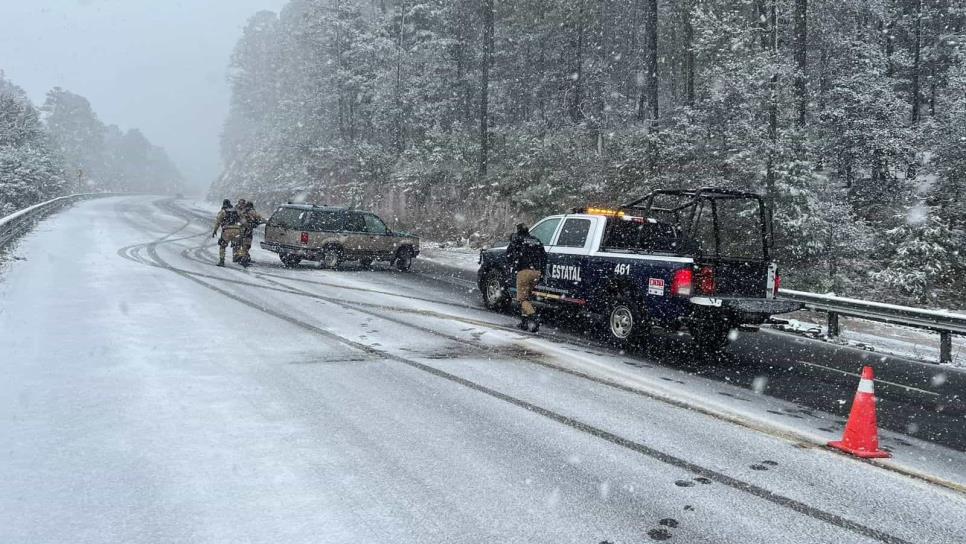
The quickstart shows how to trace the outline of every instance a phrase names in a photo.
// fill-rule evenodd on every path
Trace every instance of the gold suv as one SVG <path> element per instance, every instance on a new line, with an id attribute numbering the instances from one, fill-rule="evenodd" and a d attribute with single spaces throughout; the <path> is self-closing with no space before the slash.
<path id="1" fill-rule="evenodd" d="M 419 237 L 403 233 L 394 232 L 375 214 L 350 209 L 301 204 L 286 204 L 277 208 L 266 224 L 264 240 L 261 244 L 261 248 L 277 253 L 285 266 L 294 267 L 303 260 L 318 261 L 321 268 L 335 269 L 344 261 L 358 261 L 366 268 L 375 260 L 388 261 L 401 271 L 408 271 L 419 252 Z"/>

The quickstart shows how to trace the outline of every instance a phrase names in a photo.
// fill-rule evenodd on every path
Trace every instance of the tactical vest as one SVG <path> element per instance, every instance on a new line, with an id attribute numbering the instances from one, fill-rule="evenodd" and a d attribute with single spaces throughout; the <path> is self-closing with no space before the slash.
<path id="1" fill-rule="evenodd" d="M 223 211 L 225 212 L 221 225 L 222 227 L 229 226 L 233 226 L 239 224 L 239 215 L 237 211 L 233 209 L 227 209 Z"/>

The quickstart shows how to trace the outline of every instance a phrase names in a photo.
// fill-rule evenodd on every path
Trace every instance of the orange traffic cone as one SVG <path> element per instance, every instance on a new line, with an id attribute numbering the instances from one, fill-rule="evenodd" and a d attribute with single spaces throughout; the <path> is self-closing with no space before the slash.
<path id="1" fill-rule="evenodd" d="M 892 457 L 890 453 L 879 450 L 878 441 L 876 411 L 873 380 L 874 380 L 872 367 L 864 366 L 857 391 L 844 432 L 842 440 L 829 442 L 829 446 L 862 458 L 885 458 Z"/>

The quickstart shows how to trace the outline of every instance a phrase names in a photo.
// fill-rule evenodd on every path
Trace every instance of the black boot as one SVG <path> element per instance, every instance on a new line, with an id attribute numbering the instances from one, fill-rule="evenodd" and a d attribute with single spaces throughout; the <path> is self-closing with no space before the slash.
<path id="1" fill-rule="evenodd" d="M 524 331 L 527 331 L 529 327 L 529 321 L 528 317 L 524 316 L 521 316 L 521 320 L 517 327 L 518 328 Z"/>
<path id="2" fill-rule="evenodd" d="M 528 331 L 532 333 L 538 332 L 541 324 L 541 320 L 540 317 L 535 315 L 530 318 L 528 325 Z"/>

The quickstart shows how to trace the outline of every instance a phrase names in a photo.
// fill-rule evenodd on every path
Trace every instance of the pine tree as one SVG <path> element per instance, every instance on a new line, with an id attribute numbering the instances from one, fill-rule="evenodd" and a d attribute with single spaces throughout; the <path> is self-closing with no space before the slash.
<path id="1" fill-rule="evenodd" d="M 0 71 L 0 217 L 30 205 L 66 193 L 71 187 L 64 175 L 59 156 L 51 150 L 48 139 L 38 112 L 21 89 L 4 78 Z"/>

